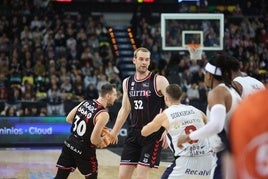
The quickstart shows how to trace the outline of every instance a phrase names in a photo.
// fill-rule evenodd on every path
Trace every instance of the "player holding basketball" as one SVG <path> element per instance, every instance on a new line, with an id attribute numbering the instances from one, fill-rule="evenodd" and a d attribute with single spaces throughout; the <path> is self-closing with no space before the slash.
<path id="1" fill-rule="evenodd" d="M 87 100 L 82 102 L 71 110 L 66 119 L 67 122 L 72 123 L 71 131 L 71 135 L 65 140 L 63 145 L 61 154 L 57 162 L 58 171 L 54 179 L 65 179 L 69 176 L 70 172 L 72 172 L 77 168 L 84 175 L 86 179 L 97 179 L 98 169 L 98 165 L 96 155 L 96 147 L 104 148 L 106 145 L 102 136 L 101 138 L 101 133 L 103 129 L 107 123 L 109 119 L 109 114 L 105 108 L 108 106 L 113 105 L 117 97 L 117 93 L 115 85 L 110 84 L 106 84 L 101 87 L 100 93 L 100 97 L 96 100 Z"/>
<path id="2" fill-rule="evenodd" d="M 153 120 L 153 121 L 144 126 L 141 132 L 143 136 L 147 136 L 157 131 L 163 126 L 167 131 L 167 140 L 170 148 L 174 155 L 175 159 L 170 166 L 166 169 L 161 178 L 162 179 L 169 179 L 188 178 L 186 179 L 195 178 L 203 178 L 209 179 L 211 174 L 212 168 L 216 166 L 215 160 L 216 160 L 211 151 L 208 139 L 203 139 L 191 141 L 185 144 L 184 144 L 182 148 L 177 147 L 178 138 L 180 134 L 186 134 L 190 133 L 190 131 L 198 129 L 205 125 L 207 119 L 204 113 L 193 106 L 181 104 L 180 99 L 182 95 L 182 91 L 180 87 L 176 84 L 171 84 L 166 88 L 165 103 L 169 107 L 162 112 L 158 114 Z"/>
<path id="3" fill-rule="evenodd" d="M 165 107 L 163 94 L 164 94 L 166 86 L 169 84 L 167 79 L 163 76 L 155 74 L 149 71 L 150 60 L 151 52 L 147 49 L 142 47 L 135 50 L 133 60 L 137 73 L 123 80 L 123 94 L 122 105 L 120 109 L 114 126 L 111 133 L 116 139 L 111 143 L 117 143 L 117 134 L 131 112 L 131 122 L 130 126 L 121 157 L 119 172 L 119 179 L 131 179 L 135 168 L 137 168 L 136 178 L 140 179 L 144 179 L 148 178 L 148 173 L 150 168 L 158 168 L 160 160 L 161 145 L 162 145 L 161 137 L 164 131 L 164 127 L 153 134 L 147 137 L 140 136 L 142 127 L 151 121 L 159 112 L 159 111 Z"/>
<path id="4" fill-rule="evenodd" d="M 179 137 L 178 142 L 178 146 L 180 146 L 184 143 L 193 140 L 198 140 L 210 137 L 210 139 L 213 151 L 216 152 L 217 158 L 217 165 L 215 169 L 214 175 L 214 179 L 219 179 L 224 178 L 224 174 L 222 171 L 222 155 L 225 149 L 225 145 L 227 144 L 227 138 L 226 133 L 228 133 L 228 125 L 230 117 L 232 113 L 238 104 L 241 100 L 241 98 L 237 92 L 231 87 L 232 79 L 232 72 L 230 68 L 230 60 L 228 60 L 229 56 L 225 55 L 217 55 L 211 59 L 211 61 L 206 64 L 205 68 L 206 72 L 205 77 L 205 82 L 207 86 L 211 88 L 211 90 L 208 94 L 207 100 L 208 102 L 207 114 L 208 118 L 208 123 L 201 128 L 194 131 L 187 135 L 183 135 Z"/>

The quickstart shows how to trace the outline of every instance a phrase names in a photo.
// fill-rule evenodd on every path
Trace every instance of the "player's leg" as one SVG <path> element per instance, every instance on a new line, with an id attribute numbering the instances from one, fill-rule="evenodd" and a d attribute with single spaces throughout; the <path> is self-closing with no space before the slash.
<path id="1" fill-rule="evenodd" d="M 160 156 L 162 149 L 162 142 L 160 141 L 160 137 L 159 135 L 157 136 L 151 136 L 150 135 L 151 139 L 148 138 L 144 140 L 142 149 L 137 167 L 137 179 L 144 179 L 148 178 L 150 169 L 153 168 L 158 168 L 159 166 L 160 160 Z"/>
<path id="2" fill-rule="evenodd" d="M 71 169 L 64 169 L 58 168 L 56 175 L 54 178 L 55 179 L 67 179 L 69 175 L 72 171 Z"/>
<path id="3" fill-rule="evenodd" d="M 98 162 L 95 154 L 89 152 L 81 155 L 82 156 L 78 155 L 76 158 L 76 162 L 78 166 L 77 167 L 79 170 L 81 174 L 83 174 L 86 179 L 97 179 L 98 173 Z"/>
<path id="4" fill-rule="evenodd" d="M 138 143 L 138 140 L 137 140 L 140 135 L 140 132 L 137 133 L 135 130 L 130 130 L 127 138 L 125 142 L 121 156 L 121 158 L 119 170 L 119 179 L 131 179 L 134 171 L 137 165 L 140 158 L 141 150 L 142 149 Z M 138 138 L 137 136 L 138 134 Z"/>
<path id="5" fill-rule="evenodd" d="M 223 151 L 221 151 L 217 153 L 216 156 L 217 156 L 216 167 L 214 171 L 213 178 L 214 179 L 220 179 L 225 178 L 224 175 L 222 167 L 222 157 Z"/>
<path id="6" fill-rule="evenodd" d="M 131 179 L 134 171 L 136 167 L 136 165 L 120 165 L 119 170 L 119 179 Z"/>
<path id="7" fill-rule="evenodd" d="M 139 158 L 140 154 L 140 148 L 138 149 L 130 144 L 125 146 L 123 150 L 121 155 L 121 159 L 119 169 L 119 179 L 131 179 L 134 171 L 138 163 Z"/>
<path id="8" fill-rule="evenodd" d="M 136 179 L 147 179 L 149 174 L 149 171 L 152 169 L 148 166 L 144 166 L 139 164 L 137 166 L 137 172 Z"/>
<path id="9" fill-rule="evenodd" d="M 71 151 L 64 145 L 62 149 L 62 151 L 58 160 L 56 166 L 58 169 L 56 174 L 55 179 L 64 179 L 68 177 L 70 173 L 74 171 L 76 167 L 76 165 L 73 159 L 72 151 Z"/>

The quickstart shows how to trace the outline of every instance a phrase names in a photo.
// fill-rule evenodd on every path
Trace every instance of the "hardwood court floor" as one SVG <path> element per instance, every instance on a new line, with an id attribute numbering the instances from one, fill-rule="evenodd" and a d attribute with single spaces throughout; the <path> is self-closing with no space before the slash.
<path id="1" fill-rule="evenodd" d="M 57 168 L 55 166 L 57 160 L 60 153 L 60 149 L 40 149 L 18 148 L 2 148 L 0 151 L 0 178 L 3 179 L 52 179 L 56 173 Z M 98 149 L 97 154 L 99 166 L 99 174 L 98 179 L 117 179 L 118 173 L 118 169 L 120 157 L 116 154 L 112 152 L 107 149 Z M 150 179 L 159 179 L 169 162 L 161 162 L 159 169 L 153 169 L 150 173 Z M 84 178 L 77 169 L 75 172 L 71 173 L 68 179 L 75 179 Z"/>

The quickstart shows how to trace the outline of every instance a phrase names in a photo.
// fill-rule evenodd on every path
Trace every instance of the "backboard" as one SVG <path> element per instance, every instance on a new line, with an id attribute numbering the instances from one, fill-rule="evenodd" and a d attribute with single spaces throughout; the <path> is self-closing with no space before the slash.
<path id="1" fill-rule="evenodd" d="M 187 50 L 186 45 L 189 44 L 203 44 L 203 51 L 212 51 L 223 50 L 224 26 L 224 15 L 218 13 L 214 14 L 210 13 L 211 14 L 205 13 L 161 13 L 161 25 L 162 47 L 163 50 L 169 50 L 173 51 L 178 50 Z"/>

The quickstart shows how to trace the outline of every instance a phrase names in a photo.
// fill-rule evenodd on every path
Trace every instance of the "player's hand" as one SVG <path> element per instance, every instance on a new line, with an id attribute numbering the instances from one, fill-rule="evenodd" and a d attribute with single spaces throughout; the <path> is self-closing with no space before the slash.
<path id="1" fill-rule="evenodd" d="M 166 137 L 166 132 L 165 130 L 162 134 L 162 137 L 161 135 L 160 141 L 162 141 L 162 147 L 165 149 L 169 148 L 168 147 L 168 145 Z"/>
<path id="2" fill-rule="evenodd" d="M 116 133 L 112 130 L 111 132 L 110 130 L 110 138 L 111 144 L 117 144 L 118 142 L 118 137 Z"/>
<path id="3" fill-rule="evenodd" d="M 102 142 L 96 146 L 99 148 L 104 148 L 108 146 L 109 144 L 110 146 L 110 141 L 107 137 L 103 137 L 102 140 Z"/>
<path id="4" fill-rule="evenodd" d="M 111 137 L 109 129 L 106 127 L 104 127 L 101 132 L 101 136 L 102 142 L 97 145 L 98 148 L 104 148 L 111 144 L 111 138 L 113 137 Z"/>
<path id="5" fill-rule="evenodd" d="M 179 148 L 183 148 L 183 144 L 191 141 L 190 137 L 188 136 L 190 135 L 180 135 L 178 139 L 177 145 Z"/>

